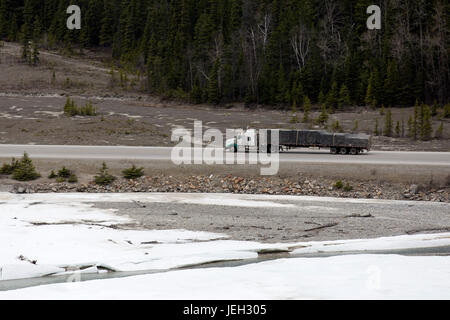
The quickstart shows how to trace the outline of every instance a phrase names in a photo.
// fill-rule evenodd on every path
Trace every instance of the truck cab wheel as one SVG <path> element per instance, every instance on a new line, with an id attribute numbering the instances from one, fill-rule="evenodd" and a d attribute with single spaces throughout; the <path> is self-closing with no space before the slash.
<path id="1" fill-rule="evenodd" d="M 341 148 L 340 147 L 339 152 L 341 155 L 346 155 L 348 151 L 347 152 L 347 148 Z"/>
<path id="2" fill-rule="evenodd" d="M 337 148 L 333 147 L 331 148 L 330 149 L 330 153 L 333 154 L 337 154 Z"/>
<path id="3" fill-rule="evenodd" d="M 351 148 L 349 152 L 350 155 L 356 155 L 360 152 L 357 151 L 359 150 L 355 148 Z"/>

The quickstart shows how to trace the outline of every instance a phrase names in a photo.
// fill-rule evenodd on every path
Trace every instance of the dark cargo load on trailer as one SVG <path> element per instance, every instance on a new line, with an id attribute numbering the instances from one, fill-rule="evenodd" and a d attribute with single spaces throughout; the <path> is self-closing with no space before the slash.
<path id="1" fill-rule="evenodd" d="M 301 147 L 309 147 L 330 148 L 332 153 L 348 154 L 357 154 L 364 150 L 370 151 L 371 145 L 371 136 L 364 134 L 356 134 L 334 133 L 316 130 L 299 130 L 269 129 L 267 132 L 267 137 L 268 151 L 272 151 L 282 147 L 290 148 Z M 274 131 L 278 131 L 279 141 L 274 141 L 275 136 Z"/>

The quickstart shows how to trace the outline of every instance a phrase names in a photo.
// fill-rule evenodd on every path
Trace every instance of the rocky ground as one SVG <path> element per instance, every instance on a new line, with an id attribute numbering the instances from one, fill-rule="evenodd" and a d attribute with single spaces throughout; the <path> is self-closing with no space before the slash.
<path id="1" fill-rule="evenodd" d="M 17 193 L 27 193 L 78 192 L 95 193 L 150 192 L 208 193 L 262 194 L 277 195 L 292 195 L 374 199 L 407 200 L 445 202 L 450 202 L 450 182 L 445 186 L 410 185 L 355 181 L 343 181 L 341 186 L 334 180 L 323 178 L 319 179 L 303 178 L 298 179 L 292 178 L 270 177 L 246 177 L 226 175 L 194 176 L 177 176 L 160 175 L 149 177 L 144 177 L 134 180 L 118 179 L 109 186 L 100 186 L 93 183 L 44 183 L 14 184 L 10 185 L 9 191 Z"/>

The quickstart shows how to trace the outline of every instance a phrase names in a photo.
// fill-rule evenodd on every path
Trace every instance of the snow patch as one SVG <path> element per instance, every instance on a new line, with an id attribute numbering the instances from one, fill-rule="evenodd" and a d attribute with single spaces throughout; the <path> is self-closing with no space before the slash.
<path id="1" fill-rule="evenodd" d="M 215 300 L 313 299 L 356 299 L 360 300 L 373 299 L 450 299 L 450 257 L 408 257 L 392 255 L 359 255 L 324 258 L 312 258 L 282 259 L 236 267 L 187 270 L 122 278 L 73 283 L 55 284 L 4 292 L 0 292 L 0 299 L 111 299 L 136 299 Z"/>

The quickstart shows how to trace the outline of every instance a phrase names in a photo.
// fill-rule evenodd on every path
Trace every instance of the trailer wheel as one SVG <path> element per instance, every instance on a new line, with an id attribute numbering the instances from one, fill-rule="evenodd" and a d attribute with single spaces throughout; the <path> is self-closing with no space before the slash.
<path id="1" fill-rule="evenodd" d="M 337 148 L 333 147 L 331 148 L 330 149 L 330 153 L 333 154 L 337 154 Z"/>
<path id="2" fill-rule="evenodd" d="M 357 155 L 359 153 L 357 148 L 351 148 L 349 152 L 351 156 L 352 155 Z"/>
<path id="3" fill-rule="evenodd" d="M 347 148 L 341 148 L 340 147 L 339 152 L 341 155 L 346 155 L 348 152 Z"/>

